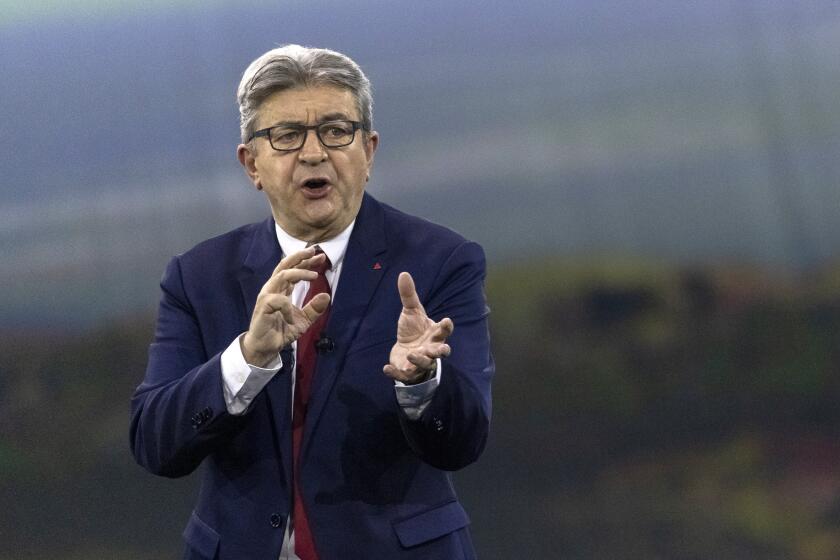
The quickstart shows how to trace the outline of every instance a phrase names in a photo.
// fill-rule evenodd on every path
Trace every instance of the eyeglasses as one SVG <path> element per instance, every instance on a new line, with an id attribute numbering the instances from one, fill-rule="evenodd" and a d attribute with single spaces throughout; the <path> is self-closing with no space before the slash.
<path id="1" fill-rule="evenodd" d="M 267 137 L 273 149 L 283 152 L 289 152 L 299 150 L 304 145 L 309 130 L 314 130 L 321 144 L 328 148 L 336 148 L 346 146 L 352 143 L 355 137 L 355 132 L 360 129 L 368 130 L 361 122 L 344 120 L 326 122 L 316 125 L 309 126 L 290 124 L 284 124 L 259 130 L 252 134 L 249 141 L 256 137 Z"/>

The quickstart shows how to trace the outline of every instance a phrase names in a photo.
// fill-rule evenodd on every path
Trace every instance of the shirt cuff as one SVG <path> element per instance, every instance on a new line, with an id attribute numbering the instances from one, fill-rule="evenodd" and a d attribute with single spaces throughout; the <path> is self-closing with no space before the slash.
<path id="1" fill-rule="evenodd" d="M 223 392 L 228 413 L 232 415 L 241 415 L 245 413 L 255 397 L 282 367 L 283 363 L 279 353 L 276 358 L 264 368 L 248 364 L 243 356 L 240 344 L 241 335 L 234 339 L 221 356 L 221 370 L 223 382 Z"/>
<path id="2" fill-rule="evenodd" d="M 395 390 L 398 403 L 410 420 L 418 420 L 427 407 L 439 385 L 442 370 L 440 357 L 436 361 L 436 368 L 434 376 L 425 382 L 413 385 L 407 385 L 399 381 L 395 381 Z"/>

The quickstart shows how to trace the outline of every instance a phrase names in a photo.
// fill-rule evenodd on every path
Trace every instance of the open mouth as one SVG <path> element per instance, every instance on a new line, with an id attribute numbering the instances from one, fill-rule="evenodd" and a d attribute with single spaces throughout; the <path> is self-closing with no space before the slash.
<path id="1" fill-rule="evenodd" d="M 328 196 L 330 190 L 330 184 L 328 180 L 324 178 L 312 178 L 304 181 L 301 185 L 302 192 L 306 198 L 313 199 L 317 199 Z"/>
<path id="2" fill-rule="evenodd" d="M 327 180 L 323 179 L 319 179 L 311 179 L 307 180 L 303 183 L 303 187 L 310 189 L 320 189 L 328 184 Z"/>

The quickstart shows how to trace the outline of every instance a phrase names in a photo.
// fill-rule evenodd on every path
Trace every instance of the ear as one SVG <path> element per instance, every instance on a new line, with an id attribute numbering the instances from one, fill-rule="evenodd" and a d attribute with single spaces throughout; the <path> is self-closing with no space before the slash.
<path id="1" fill-rule="evenodd" d="M 258 190 L 262 190 L 262 186 L 260 181 L 259 172 L 257 168 L 255 159 L 256 155 L 254 152 L 253 147 L 246 144 L 239 144 L 237 148 L 237 157 L 249 178 Z"/>
<path id="2" fill-rule="evenodd" d="M 379 134 L 375 131 L 371 131 L 368 135 L 368 137 L 365 143 L 364 148 L 368 165 L 369 171 L 372 167 L 375 153 L 379 143 Z"/>

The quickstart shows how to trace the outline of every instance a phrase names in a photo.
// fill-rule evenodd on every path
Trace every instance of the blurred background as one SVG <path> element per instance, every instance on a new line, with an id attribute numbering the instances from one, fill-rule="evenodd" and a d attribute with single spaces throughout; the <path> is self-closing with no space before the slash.
<path id="1" fill-rule="evenodd" d="M 337 49 L 357 60 L 375 84 L 375 126 L 382 138 L 370 191 L 382 200 L 455 229 L 484 245 L 489 257 L 488 291 L 497 364 L 492 438 L 481 461 L 456 474 L 456 485 L 471 517 L 474 539 L 482 559 L 828 559 L 840 556 L 840 8 L 835 0 L 571 1 L 269 1 L 5 0 L 0 3 L 0 525 L 0 559 L 153 559 L 180 557 L 180 535 L 195 497 L 195 479 L 157 479 L 133 464 L 128 445 L 128 398 L 142 378 L 159 295 L 158 282 L 167 259 L 206 238 L 268 216 L 268 205 L 247 181 L 234 156 L 239 130 L 234 90 L 247 63 L 274 45 L 291 42 Z"/>

